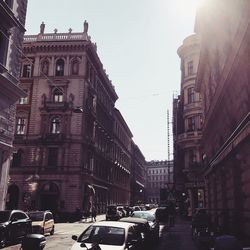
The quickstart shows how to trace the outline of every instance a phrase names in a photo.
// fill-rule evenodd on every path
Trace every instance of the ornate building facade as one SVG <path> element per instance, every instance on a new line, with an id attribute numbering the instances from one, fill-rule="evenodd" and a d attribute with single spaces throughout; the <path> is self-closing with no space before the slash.
<path id="1" fill-rule="evenodd" d="M 25 30 L 24 26 L 25 22 L 27 5 L 27 0 L 0 0 L 0 210 L 4 210 L 6 202 L 9 198 L 7 195 L 8 184 L 9 180 L 9 171 L 13 148 L 14 129 L 15 117 L 15 105 L 19 98 L 24 97 L 25 93 L 18 87 L 19 83 L 18 79 L 20 66 L 21 53 L 20 52 L 22 47 L 23 37 Z"/>
<path id="2" fill-rule="evenodd" d="M 147 203 L 155 203 L 160 204 L 160 190 L 166 188 L 167 188 L 174 183 L 174 176 L 173 161 L 169 161 L 165 160 L 166 161 L 152 161 L 146 162 L 146 172 L 147 176 L 146 181 L 146 185 Z"/>
<path id="3" fill-rule="evenodd" d="M 131 176 L 130 183 L 131 191 L 131 195 L 130 204 L 134 206 L 138 204 L 145 203 L 146 195 L 145 188 L 146 190 L 146 168 L 145 170 L 146 163 L 145 158 L 139 147 L 133 141 L 132 144 L 132 161 Z"/>
<path id="4" fill-rule="evenodd" d="M 131 147 L 132 135 L 120 113 L 115 107 L 115 103 L 118 97 L 112 84 L 108 77 L 98 56 L 96 44 L 92 43 L 88 34 L 88 24 L 85 20 L 83 32 L 75 33 L 70 29 L 68 33 L 57 33 L 56 28 L 54 33 L 45 33 L 45 23 L 41 24 L 39 35 L 25 36 L 24 41 L 21 74 L 21 87 L 27 93 L 27 97 L 21 99 L 17 107 L 15 138 L 16 153 L 14 154 L 11 170 L 11 180 L 9 190 L 10 200 L 8 204 L 9 208 L 18 207 L 22 209 L 49 209 L 58 214 L 64 216 L 74 212 L 76 208 L 87 212 L 94 204 L 99 212 L 104 212 L 107 204 L 114 203 L 129 204 L 130 197 Z"/>
<path id="5" fill-rule="evenodd" d="M 200 40 L 199 36 L 194 34 L 186 38 L 183 43 L 179 48 L 177 52 L 181 59 L 181 81 L 180 94 L 174 101 L 174 121 L 175 165 L 176 173 L 175 177 L 176 181 L 176 187 L 179 191 L 180 197 L 186 205 L 190 217 L 195 208 L 205 206 L 204 193 L 204 182 L 201 173 L 202 167 L 201 142 L 203 119 L 202 101 L 199 93 L 195 89 L 195 84 L 197 69 L 199 61 L 200 45 Z"/>
<path id="6" fill-rule="evenodd" d="M 227 0 L 217 2 L 210 1 L 198 12 L 195 30 L 201 37 L 201 50 L 196 81 L 196 88 L 202 95 L 204 114 L 204 121 L 202 141 L 202 150 L 205 168 L 204 175 L 206 183 L 207 193 L 207 206 L 213 214 L 213 218 L 227 233 L 236 234 L 240 237 L 245 236 L 249 239 L 250 225 L 250 156 L 249 152 L 250 142 L 250 117 L 249 113 L 250 101 L 250 96 L 249 57 L 250 47 L 249 43 L 250 37 L 250 2 L 242 0 L 237 1 Z"/>

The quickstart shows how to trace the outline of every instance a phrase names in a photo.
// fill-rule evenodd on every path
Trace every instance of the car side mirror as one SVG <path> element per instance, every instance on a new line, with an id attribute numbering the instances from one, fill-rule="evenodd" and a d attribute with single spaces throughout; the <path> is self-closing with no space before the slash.
<path id="1" fill-rule="evenodd" d="M 72 239 L 76 241 L 77 241 L 78 237 L 76 235 L 72 235 Z"/>
<path id="2" fill-rule="evenodd" d="M 87 248 L 86 244 L 84 242 L 80 244 L 80 248 L 81 246 L 83 249 L 83 247 Z"/>
<path id="3" fill-rule="evenodd" d="M 11 218 L 11 222 L 16 222 L 17 220 L 17 218 Z"/>

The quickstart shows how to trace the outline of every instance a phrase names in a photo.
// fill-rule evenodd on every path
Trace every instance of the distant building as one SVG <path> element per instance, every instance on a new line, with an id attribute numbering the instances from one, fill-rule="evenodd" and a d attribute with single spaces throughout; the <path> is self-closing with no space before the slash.
<path id="1" fill-rule="evenodd" d="M 45 33 L 45 23 L 41 24 L 39 35 L 25 36 L 20 80 L 22 89 L 27 93 L 27 97 L 21 98 L 17 108 L 15 139 L 16 152 L 13 157 L 9 194 L 8 208 L 35 209 L 49 209 L 60 216 L 66 217 L 74 212 L 76 208 L 87 211 L 95 204 L 98 213 L 105 211 L 106 205 L 111 203 L 130 204 L 130 181 L 132 161 L 132 134 L 119 111 L 115 107 L 115 103 L 118 97 L 112 84 L 108 77 L 98 56 L 96 44 L 92 43 L 88 34 L 88 24 L 85 20 L 83 27 L 83 32 L 75 33 L 70 29 L 68 33 L 58 33 L 56 29 L 53 33 Z"/>
<path id="2" fill-rule="evenodd" d="M 188 215 L 191 216 L 195 208 L 205 206 L 204 193 L 204 182 L 201 175 L 202 167 L 201 142 L 203 119 L 203 114 L 201 98 L 199 93 L 195 89 L 196 74 L 199 61 L 200 45 L 200 40 L 199 36 L 194 34 L 186 38 L 183 43 L 179 48 L 177 52 L 181 59 L 181 80 L 180 95 L 174 99 L 173 107 L 174 113 L 173 112 L 174 120 L 173 126 L 174 136 L 174 161 L 176 188 L 179 194 L 179 198 L 186 203 L 185 205 L 188 211 Z"/>
<path id="3" fill-rule="evenodd" d="M 19 84 L 18 79 L 20 67 L 20 57 L 21 55 L 20 50 L 22 46 L 23 37 L 25 30 L 24 26 L 25 22 L 27 5 L 27 0 L 0 0 L 0 178 L 0 210 L 4 210 L 6 202 L 9 200 L 7 193 L 9 178 L 9 171 L 13 148 L 12 144 L 14 135 L 15 111 L 15 104 L 21 97 L 25 97 L 25 93 L 18 86 Z"/>
<path id="4" fill-rule="evenodd" d="M 130 182 L 131 194 L 130 205 L 135 205 L 145 203 L 146 195 L 146 169 L 145 167 L 146 163 L 145 158 L 139 147 L 133 142 L 132 143 L 132 156 L 131 177 Z"/>
<path id="5" fill-rule="evenodd" d="M 160 203 L 160 189 L 163 188 L 168 188 L 174 184 L 174 178 L 173 173 L 174 175 L 173 165 L 173 161 L 169 161 L 165 160 L 166 161 L 152 161 L 146 162 L 147 181 L 146 183 L 147 203 Z"/>

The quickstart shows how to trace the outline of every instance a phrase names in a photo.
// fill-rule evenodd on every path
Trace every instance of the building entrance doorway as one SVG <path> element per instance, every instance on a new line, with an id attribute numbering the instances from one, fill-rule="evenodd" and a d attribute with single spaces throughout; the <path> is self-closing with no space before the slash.
<path id="1" fill-rule="evenodd" d="M 58 186 L 54 183 L 46 183 L 42 188 L 40 192 L 40 209 L 43 210 L 49 210 L 54 214 L 56 214 L 58 212 L 58 208 L 59 200 L 58 202 L 59 196 L 59 190 Z"/>
<path id="2" fill-rule="evenodd" d="M 8 189 L 7 196 L 6 209 L 9 210 L 16 209 L 18 208 L 19 192 L 19 188 L 15 185 L 11 185 Z"/>

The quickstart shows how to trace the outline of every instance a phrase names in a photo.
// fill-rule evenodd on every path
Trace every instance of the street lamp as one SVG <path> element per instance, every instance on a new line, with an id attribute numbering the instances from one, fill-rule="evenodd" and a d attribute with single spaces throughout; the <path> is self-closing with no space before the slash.
<path id="1" fill-rule="evenodd" d="M 83 108 L 80 106 L 78 106 L 73 109 L 73 113 L 83 113 Z"/>

